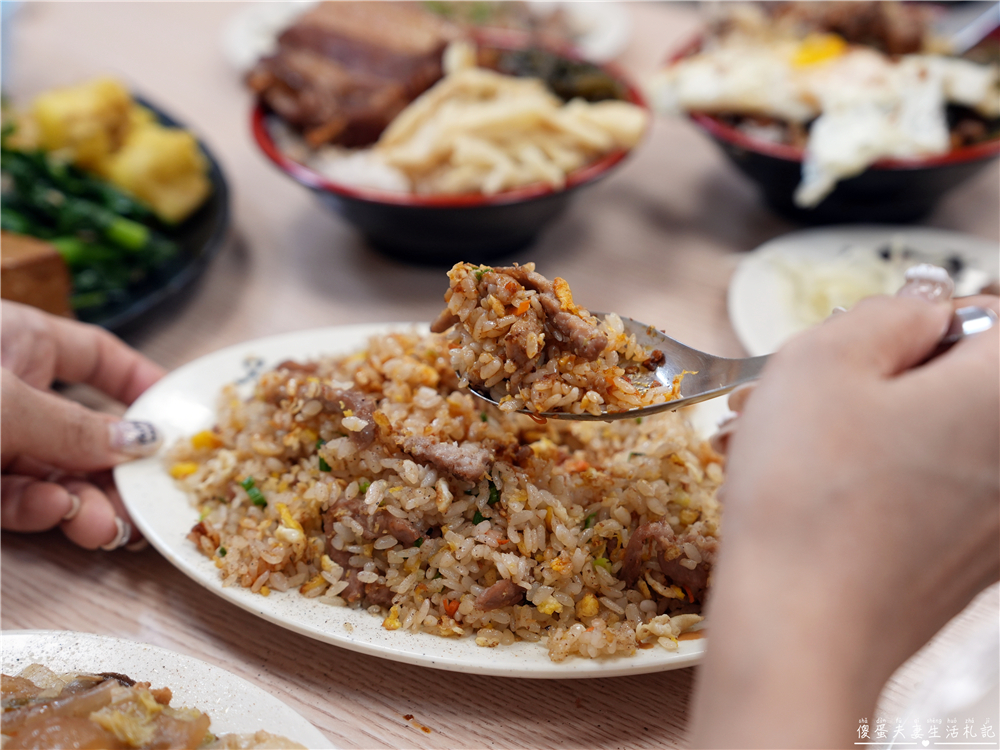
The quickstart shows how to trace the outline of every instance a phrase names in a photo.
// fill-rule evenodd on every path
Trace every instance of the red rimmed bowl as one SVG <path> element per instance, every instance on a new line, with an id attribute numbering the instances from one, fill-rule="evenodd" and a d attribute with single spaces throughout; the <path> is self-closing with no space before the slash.
<path id="1" fill-rule="evenodd" d="M 859 175 L 839 181 L 831 193 L 813 208 L 802 208 L 793 202 L 794 193 L 801 180 L 803 149 L 754 138 L 716 116 L 702 113 L 690 113 L 689 117 L 701 130 L 708 134 L 739 169 L 758 185 L 767 204 L 778 213 L 797 222 L 812 224 L 856 223 L 908 223 L 926 216 L 945 194 L 995 162 L 1000 153 L 1000 138 L 954 150 L 945 154 L 916 159 L 885 159 L 877 161 Z"/>
<path id="2" fill-rule="evenodd" d="M 933 156 L 909 159 L 881 159 L 858 175 L 839 181 L 831 192 L 815 207 L 803 208 L 794 203 L 794 193 L 800 182 L 804 152 L 802 148 L 753 137 L 718 115 L 692 111 L 687 116 L 696 126 L 713 139 L 735 166 L 757 185 L 766 203 L 777 213 L 796 222 L 808 224 L 869 223 L 908 223 L 926 216 L 946 193 L 996 162 L 1000 152 L 1000 137 Z M 702 45 L 702 38 L 697 36 L 669 57 L 667 64 L 673 64 L 698 52 Z"/>
<path id="3" fill-rule="evenodd" d="M 430 265 L 450 265 L 458 261 L 484 262 L 509 254 L 530 244 L 565 209 L 576 192 L 606 176 L 632 152 L 616 150 L 569 174 L 564 188 L 556 189 L 544 184 L 531 185 L 494 194 L 422 195 L 356 187 L 334 182 L 319 172 L 293 159 L 279 148 L 272 134 L 271 125 L 278 117 L 259 103 L 253 109 L 251 121 L 254 138 L 265 155 L 285 174 L 314 192 L 321 202 L 355 226 L 374 247 L 388 255 L 407 262 Z M 621 85 L 625 99 L 648 110 L 643 96 L 612 66 L 599 66 Z M 504 42 L 493 41 L 490 45 L 502 49 L 519 49 L 524 47 L 520 38 L 504 34 Z M 578 60 L 572 52 L 558 50 L 559 55 Z"/>

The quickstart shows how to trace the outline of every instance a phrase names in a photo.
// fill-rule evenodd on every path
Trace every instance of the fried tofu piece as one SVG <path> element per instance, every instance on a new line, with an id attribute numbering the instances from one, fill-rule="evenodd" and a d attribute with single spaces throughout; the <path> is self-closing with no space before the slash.
<path id="1" fill-rule="evenodd" d="M 0 296 L 5 299 L 33 306 L 54 314 L 73 317 L 70 305 L 71 279 L 67 266 L 59 252 L 49 243 L 32 237 L 0 231 Z"/>

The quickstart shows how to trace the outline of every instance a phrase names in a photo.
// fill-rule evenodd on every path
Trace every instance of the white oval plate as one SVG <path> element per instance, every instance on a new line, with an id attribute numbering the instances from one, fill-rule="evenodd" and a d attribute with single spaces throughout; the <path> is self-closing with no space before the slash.
<path id="1" fill-rule="evenodd" d="M 172 706 L 196 708 L 209 715 L 213 734 L 252 733 L 263 730 L 297 742 L 309 748 L 334 748 L 333 744 L 311 723 L 288 706 L 259 687 L 223 669 L 191 657 L 147 644 L 107 636 L 66 631 L 25 630 L 2 632 L 2 669 L 4 674 L 13 675 L 35 662 L 57 672 L 114 672 L 126 675 L 138 681 L 149 681 L 153 688 L 168 687 L 172 691 Z"/>
<path id="2" fill-rule="evenodd" d="M 676 653 L 657 647 L 640 651 L 631 657 L 595 659 L 572 657 L 560 663 L 551 662 L 543 645 L 522 642 L 492 649 L 477 646 L 473 638 L 450 639 L 428 634 L 384 630 L 381 618 L 359 609 L 328 606 L 303 597 L 296 591 L 272 592 L 267 598 L 244 588 L 222 586 L 217 567 L 185 538 L 199 518 L 195 508 L 166 472 L 162 457 L 156 456 L 119 465 L 115 470 L 116 484 L 131 516 L 149 542 L 185 574 L 227 600 L 271 622 L 316 639 L 367 654 L 413 664 L 478 674 L 540 678 L 600 677 L 637 674 L 689 666 L 698 661 L 704 649 L 704 640 L 682 641 Z M 249 382 L 260 372 L 286 359 L 303 359 L 350 353 L 362 349 L 370 336 L 390 330 L 427 330 L 427 324 L 371 324 L 320 329 L 284 334 L 232 346 L 191 362 L 168 375 L 143 394 L 127 412 L 127 419 L 151 421 L 163 432 L 165 446 L 214 425 L 218 394 L 225 383 Z M 716 425 L 715 415 L 725 413 L 724 399 L 717 399 L 694 414 L 697 428 L 706 432 Z"/>
<path id="3" fill-rule="evenodd" d="M 932 228 L 880 226 L 873 225 L 810 229 L 781 236 L 758 247 L 742 260 L 730 282 L 728 297 L 729 316 L 738 338 L 752 357 L 773 352 L 792 335 L 812 325 L 800 317 L 793 301 L 795 278 L 784 270 L 789 263 L 834 266 L 839 274 L 845 270 L 844 261 L 848 253 L 855 261 L 869 255 L 873 260 L 880 250 L 895 243 L 914 251 L 911 262 L 944 265 L 949 258 L 958 257 L 965 267 L 956 279 L 956 296 L 974 293 L 987 281 L 996 280 L 1000 274 L 1000 244 L 974 236 Z"/>

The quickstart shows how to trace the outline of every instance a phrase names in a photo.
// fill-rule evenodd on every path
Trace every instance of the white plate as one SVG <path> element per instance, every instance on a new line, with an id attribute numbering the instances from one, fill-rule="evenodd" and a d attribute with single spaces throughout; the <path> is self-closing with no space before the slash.
<path id="1" fill-rule="evenodd" d="M 560 663 L 551 662 L 543 645 L 522 642 L 490 649 L 476 646 L 473 638 L 450 639 L 428 634 L 384 630 L 381 619 L 362 610 L 325 605 L 299 595 L 297 591 L 273 592 L 266 598 L 241 587 L 222 587 L 217 567 L 185 538 L 198 519 L 196 510 L 167 473 L 160 456 L 122 464 L 115 469 L 115 480 L 130 514 L 149 542 L 189 577 L 229 601 L 269 621 L 309 637 L 371 655 L 429 667 L 480 674 L 542 678 L 599 677 L 653 672 L 688 666 L 698 661 L 704 649 L 704 640 L 682 641 L 676 653 L 658 647 L 640 651 L 630 657 L 601 659 L 570 658 Z M 205 356 L 174 371 L 141 396 L 127 412 L 126 418 L 153 422 L 163 431 L 166 445 L 214 425 L 215 405 L 221 388 L 227 383 L 252 380 L 255 374 L 288 358 L 299 359 L 350 353 L 361 349 L 370 336 L 390 330 L 410 330 L 415 324 L 381 324 L 338 327 L 290 333 L 236 345 Z M 698 429 L 710 430 L 716 424 L 715 415 L 726 412 L 723 398 L 696 412 Z"/>
<path id="2" fill-rule="evenodd" d="M 302 0 L 295 2 L 252 2 L 233 16 L 223 29 L 222 38 L 223 53 L 231 65 L 241 74 L 246 73 L 261 57 L 275 53 L 277 36 L 300 15 L 317 3 L 317 0 Z M 631 18 L 626 8 L 614 2 L 532 2 L 540 16 L 560 9 L 565 13 L 570 27 L 578 34 L 576 46 L 585 58 L 598 63 L 612 60 L 625 49 L 631 36 Z"/>
<path id="3" fill-rule="evenodd" d="M 252 733 L 262 730 L 293 740 L 309 748 L 333 748 L 331 742 L 306 719 L 259 687 L 220 668 L 191 657 L 142 643 L 100 635 L 62 631 L 27 630 L 2 632 L 2 668 L 4 674 L 13 675 L 35 662 L 57 672 L 114 672 L 126 675 L 138 681 L 149 681 L 153 688 L 168 687 L 172 693 L 171 706 L 197 708 L 210 716 L 212 733 Z"/>
<path id="4" fill-rule="evenodd" d="M 975 293 L 988 281 L 996 280 L 1000 274 L 1000 244 L 976 237 L 943 230 L 915 227 L 869 226 L 852 226 L 804 230 L 779 237 L 766 243 L 750 253 L 742 260 L 730 282 L 728 297 L 729 316 L 738 338 L 751 356 L 772 353 L 792 335 L 812 325 L 815 321 L 803 319 L 794 301 L 796 277 L 804 268 L 823 269 L 831 284 L 848 278 L 845 274 L 858 273 L 857 282 L 872 286 L 886 264 L 876 261 L 879 252 L 886 247 L 904 247 L 913 251 L 912 264 L 927 263 L 945 266 L 950 258 L 960 258 L 964 268 L 956 277 L 956 296 Z M 892 285 L 895 274 L 885 274 L 884 282 Z M 893 293 L 896 287 L 882 289 L 883 293 Z"/>

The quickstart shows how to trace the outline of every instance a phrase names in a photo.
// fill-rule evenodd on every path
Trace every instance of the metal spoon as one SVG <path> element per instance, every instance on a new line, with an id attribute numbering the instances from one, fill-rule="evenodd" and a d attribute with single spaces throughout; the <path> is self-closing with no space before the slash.
<path id="1" fill-rule="evenodd" d="M 558 412 L 537 413 L 522 409 L 521 412 L 540 418 L 594 421 L 607 421 L 621 419 L 632 419 L 687 406 L 724 395 L 741 385 L 758 378 L 770 355 L 739 359 L 724 358 L 705 353 L 687 346 L 669 337 L 654 327 L 620 315 L 626 333 L 635 335 L 638 343 L 648 348 L 662 351 L 666 359 L 652 375 L 650 384 L 670 386 L 678 374 L 688 371 L 681 381 L 681 398 L 660 404 L 617 412 L 606 412 L 599 415 Z M 987 330 L 996 324 L 997 316 L 991 309 L 974 306 L 957 309 L 951 325 L 931 357 L 937 356 L 963 337 Z M 484 389 L 470 385 L 469 390 L 476 396 L 493 404 L 498 405 Z M 603 318 L 604 313 L 592 312 L 597 318 Z"/>

